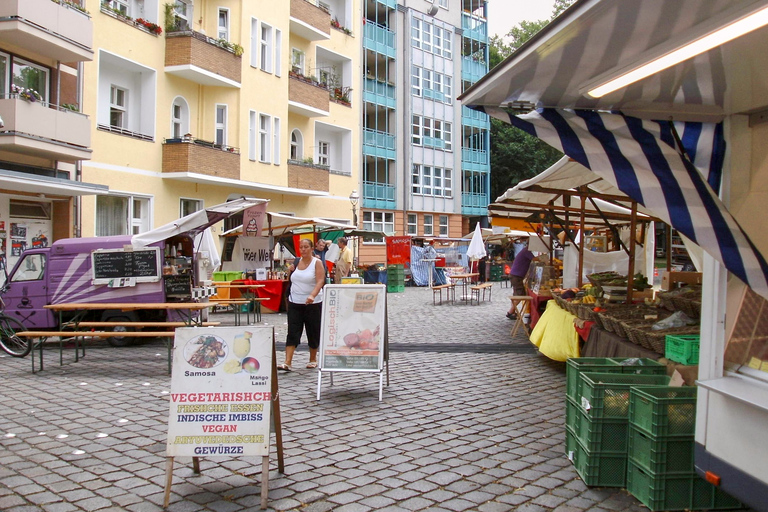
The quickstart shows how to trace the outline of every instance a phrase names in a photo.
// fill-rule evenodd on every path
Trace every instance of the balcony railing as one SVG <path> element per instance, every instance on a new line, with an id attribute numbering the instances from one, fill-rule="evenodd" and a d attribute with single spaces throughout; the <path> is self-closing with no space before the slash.
<path id="1" fill-rule="evenodd" d="M 487 63 L 469 56 L 463 56 L 461 61 L 462 65 L 462 78 L 474 82 L 483 77 L 488 71 L 488 67 Z"/>
<path id="2" fill-rule="evenodd" d="M 387 106 L 391 108 L 395 108 L 396 96 L 396 90 L 394 84 L 376 79 L 370 78 L 364 78 L 364 89 L 365 101 L 379 104 Z"/>
<path id="3" fill-rule="evenodd" d="M 330 176 L 330 170 L 328 166 L 288 159 L 288 186 L 294 188 L 329 192 Z"/>
<path id="4" fill-rule="evenodd" d="M 466 162 L 478 164 L 489 164 L 488 155 L 486 151 L 464 148 L 462 148 L 462 162 Z"/>
<path id="5" fill-rule="evenodd" d="M 423 97 L 426 98 L 431 99 L 435 101 L 447 103 L 447 99 L 446 95 L 441 92 L 432 89 L 424 88 L 422 92 Z"/>
<path id="6" fill-rule="evenodd" d="M 470 193 L 466 192 L 462 194 L 462 208 L 487 208 L 489 201 L 488 194 Z"/>
<path id="7" fill-rule="evenodd" d="M 489 123 L 489 119 L 488 115 L 484 113 L 470 108 L 462 105 L 462 124 L 469 124 L 475 126 L 484 126 Z"/>
<path id="8" fill-rule="evenodd" d="M 168 74 L 173 74 L 202 85 L 240 88 L 241 79 L 242 47 L 228 42 L 224 42 L 208 37 L 201 33 L 189 30 L 170 32 L 166 35 L 165 70 Z"/>
<path id="9" fill-rule="evenodd" d="M 330 13 L 321 3 L 316 0 L 290 0 L 290 32 L 310 41 L 314 41 L 330 39 L 331 18 Z"/>
<path id="10" fill-rule="evenodd" d="M 370 20 L 366 20 L 364 27 L 364 46 L 379 53 L 392 57 L 395 57 L 395 33 L 387 28 Z"/>
<path id="11" fill-rule="evenodd" d="M 396 186 L 379 182 L 363 181 L 363 199 L 367 207 L 375 207 L 369 203 L 374 202 L 380 203 L 382 202 L 389 203 L 395 203 L 395 198 Z"/>
<path id="12" fill-rule="evenodd" d="M 462 15 L 462 29 L 464 32 L 463 36 L 482 41 L 487 41 L 488 36 L 487 21 L 481 17 L 463 12 Z"/>
<path id="13" fill-rule="evenodd" d="M 41 101 L 30 101 L 15 94 L 11 94 L 0 98 L 0 116 L 4 124 L 0 137 L 0 148 L 7 151 L 69 162 L 91 159 L 91 122 L 87 115 Z"/>
<path id="14" fill-rule="evenodd" d="M 445 148 L 445 142 L 443 139 L 432 137 L 423 137 L 423 146 L 428 147 L 440 148 L 441 149 Z"/>
<path id="15" fill-rule="evenodd" d="M 193 173 L 238 180 L 240 176 L 240 152 L 238 148 L 191 137 L 165 139 L 163 144 L 162 169 L 163 173 Z"/>
<path id="16" fill-rule="evenodd" d="M 327 87 L 309 78 L 291 71 L 289 74 L 289 110 L 306 117 L 324 117 L 329 115 L 330 97 L 330 93 Z"/>
<path id="17" fill-rule="evenodd" d="M 395 151 L 395 136 L 387 133 L 366 128 L 364 131 L 363 139 L 364 145 Z"/>
<path id="18" fill-rule="evenodd" d="M 89 15 L 73 6 L 63 5 L 47 0 L 3 0 L 0 4 L 0 42 L 10 43 L 27 51 L 63 62 L 80 62 L 93 60 L 93 23 Z"/>

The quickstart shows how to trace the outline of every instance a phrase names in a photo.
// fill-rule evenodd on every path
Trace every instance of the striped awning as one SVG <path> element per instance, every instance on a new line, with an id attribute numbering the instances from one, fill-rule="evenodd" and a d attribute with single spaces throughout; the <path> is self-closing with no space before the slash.
<path id="1" fill-rule="evenodd" d="M 710 184 L 719 185 L 723 154 L 722 127 L 717 124 L 695 123 L 679 123 L 675 126 L 666 121 L 649 121 L 623 115 L 584 110 L 543 109 L 520 116 L 510 115 L 500 109 L 486 109 L 486 113 L 500 118 L 555 147 L 594 172 L 696 243 L 762 296 L 768 298 L 768 264 L 720 200 Z"/>

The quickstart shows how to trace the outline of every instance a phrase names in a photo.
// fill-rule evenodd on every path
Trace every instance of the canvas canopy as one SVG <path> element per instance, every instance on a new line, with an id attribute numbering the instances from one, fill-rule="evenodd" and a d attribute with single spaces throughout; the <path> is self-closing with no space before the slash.
<path id="1" fill-rule="evenodd" d="M 595 86 L 632 68 L 639 62 L 648 61 L 768 5 L 768 0 L 679 0 L 671 3 L 652 0 L 580 0 L 460 97 L 462 102 L 509 122 L 557 148 L 610 183 L 703 248 L 730 271 L 764 297 L 768 297 L 768 264 L 718 197 L 725 148 L 721 120 L 727 115 L 736 113 L 744 106 L 733 96 L 734 85 L 741 82 L 755 52 L 750 49 L 766 44 L 768 30 L 761 28 L 601 97 L 586 94 Z M 539 109 L 516 117 L 507 108 Z"/>

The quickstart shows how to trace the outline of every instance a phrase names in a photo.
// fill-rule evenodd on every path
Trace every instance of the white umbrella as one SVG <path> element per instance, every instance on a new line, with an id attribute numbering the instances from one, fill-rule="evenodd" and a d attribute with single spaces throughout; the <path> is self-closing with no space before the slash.
<path id="1" fill-rule="evenodd" d="M 470 260 L 473 259 L 480 259 L 486 256 L 487 254 L 483 240 L 481 228 L 479 223 L 478 223 L 474 232 L 471 240 L 467 250 L 467 256 Z"/>

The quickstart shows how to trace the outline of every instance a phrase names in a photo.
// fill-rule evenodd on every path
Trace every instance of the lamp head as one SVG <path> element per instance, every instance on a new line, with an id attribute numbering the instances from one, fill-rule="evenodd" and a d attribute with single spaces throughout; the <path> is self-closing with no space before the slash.
<path id="1" fill-rule="evenodd" d="M 360 196 L 359 195 L 357 191 L 358 190 L 353 190 L 350 195 L 349 197 L 350 203 L 351 201 L 352 206 L 356 206 L 358 204 Z"/>

